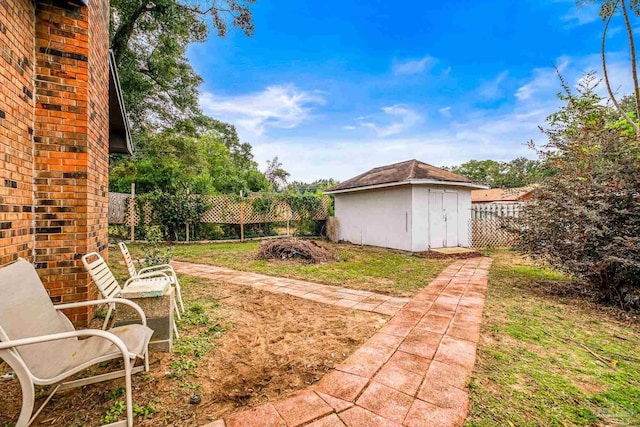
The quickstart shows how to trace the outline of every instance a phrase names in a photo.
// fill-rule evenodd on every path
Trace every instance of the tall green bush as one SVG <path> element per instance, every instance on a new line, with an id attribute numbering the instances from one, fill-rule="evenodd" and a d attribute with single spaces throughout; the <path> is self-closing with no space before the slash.
<path id="1" fill-rule="evenodd" d="M 180 238 L 185 232 L 186 224 L 192 224 L 198 222 L 204 213 L 212 206 L 205 196 L 197 194 L 190 194 L 185 190 L 179 190 L 172 193 L 157 191 L 145 195 L 152 207 L 154 216 L 154 223 L 163 227 L 165 236 L 168 240 L 180 240 Z"/>
<path id="2" fill-rule="evenodd" d="M 542 180 L 533 200 L 525 209 L 519 225 L 521 237 L 519 249 L 538 260 L 543 261 L 584 281 L 602 298 L 628 308 L 640 308 L 640 148 L 634 136 L 629 134 L 611 109 L 603 105 L 602 99 L 595 93 L 596 81 L 592 74 L 584 78 L 577 94 L 573 94 L 565 87 L 567 94 L 561 97 L 567 104 L 548 119 L 550 127 L 544 131 L 550 142 L 539 150 L 542 160 L 552 166 L 554 174 Z"/>

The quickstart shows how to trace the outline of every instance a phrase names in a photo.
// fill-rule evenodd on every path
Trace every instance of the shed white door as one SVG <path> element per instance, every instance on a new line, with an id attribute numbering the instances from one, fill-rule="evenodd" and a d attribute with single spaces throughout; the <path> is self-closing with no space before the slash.
<path id="1" fill-rule="evenodd" d="M 456 247 L 459 245 L 458 236 L 458 192 L 444 192 L 444 206 L 446 225 L 446 234 L 445 247 Z"/>
<path id="2" fill-rule="evenodd" d="M 428 232 L 429 240 L 429 248 L 440 248 L 445 246 L 446 236 L 446 224 L 444 210 L 444 191 L 439 191 L 429 190 L 429 228 Z"/>
<path id="3" fill-rule="evenodd" d="M 435 190 L 429 190 L 429 225 L 428 236 L 429 248 L 455 247 L 459 245 L 458 234 L 458 194 L 454 192 Z"/>

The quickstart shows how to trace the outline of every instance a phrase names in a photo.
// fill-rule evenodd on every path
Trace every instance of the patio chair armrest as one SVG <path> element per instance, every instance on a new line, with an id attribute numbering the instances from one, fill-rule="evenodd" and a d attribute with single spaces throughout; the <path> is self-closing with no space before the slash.
<path id="1" fill-rule="evenodd" d="M 113 304 L 111 303 L 121 304 L 129 306 L 135 310 L 140 315 L 142 324 L 143 326 L 147 326 L 147 321 L 146 316 L 144 312 L 140 306 L 134 302 L 130 300 L 122 298 L 109 298 L 105 299 L 102 299 L 86 301 L 63 304 L 55 305 L 53 306 L 58 310 L 90 306 L 94 305 L 107 304 Z"/>
<path id="2" fill-rule="evenodd" d="M 168 282 L 169 281 L 171 280 L 169 276 L 165 273 L 161 271 L 156 271 L 158 272 L 150 272 L 138 275 L 130 278 L 124 283 L 123 288 L 125 288 L 129 285 L 139 280 L 141 280 L 151 278 L 156 278 L 164 276 Z"/>
<path id="3" fill-rule="evenodd" d="M 0 350 L 9 349 L 25 345 L 35 344 L 71 338 L 96 336 L 111 341 L 121 352 L 126 364 L 135 355 L 130 352 L 122 340 L 117 336 L 111 332 L 93 329 L 82 329 L 84 330 L 79 330 L 40 336 L 19 339 L 0 342 Z"/>
<path id="4" fill-rule="evenodd" d="M 163 264 L 154 266 L 146 267 L 145 267 L 139 270 L 139 273 L 142 274 L 147 272 L 156 271 L 164 271 L 171 272 L 171 274 L 175 274 L 175 272 L 172 266 L 168 264 Z"/>

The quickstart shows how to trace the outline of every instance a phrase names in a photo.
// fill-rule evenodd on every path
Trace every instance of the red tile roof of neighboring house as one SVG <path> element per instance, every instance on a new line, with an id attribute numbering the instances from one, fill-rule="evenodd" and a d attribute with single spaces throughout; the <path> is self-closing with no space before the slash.
<path id="1" fill-rule="evenodd" d="M 498 189 L 489 189 L 473 190 L 471 194 L 472 199 L 472 203 L 506 202 L 515 202 L 529 199 L 535 187 L 520 187 L 522 188 Z"/>

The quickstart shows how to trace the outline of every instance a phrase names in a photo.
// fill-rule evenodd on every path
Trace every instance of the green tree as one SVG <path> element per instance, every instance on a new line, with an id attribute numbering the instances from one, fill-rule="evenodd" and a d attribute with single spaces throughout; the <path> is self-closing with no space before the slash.
<path id="1" fill-rule="evenodd" d="M 301 193 L 315 193 L 319 191 L 321 192 L 329 189 L 337 185 L 339 181 L 329 178 L 331 179 L 322 179 L 316 180 L 310 183 L 300 182 L 302 181 L 293 181 L 287 185 L 287 190 L 293 191 Z"/>
<path id="2" fill-rule="evenodd" d="M 496 179 L 499 178 L 502 173 L 502 167 L 501 163 L 493 160 L 472 160 L 457 166 L 451 167 L 450 170 L 455 173 L 472 179 L 477 182 L 483 183 L 492 186 L 496 186 Z"/>
<path id="3" fill-rule="evenodd" d="M 201 1 L 167 0 L 112 0 L 111 5 L 111 45 L 117 64 L 127 110 L 135 128 L 161 129 L 173 126 L 176 122 L 186 118 L 196 118 L 201 115 L 198 103 L 198 87 L 203 79 L 193 70 L 186 57 L 186 50 L 189 44 L 206 40 L 209 32 L 209 21 L 220 37 L 225 35 L 229 25 L 239 27 L 248 37 L 253 34 L 252 16 L 249 6 L 256 0 L 205 0 Z"/>
<path id="4" fill-rule="evenodd" d="M 205 159 L 200 154 L 200 147 L 197 138 L 182 135 L 174 131 L 166 131 L 159 133 L 142 133 L 138 135 L 139 146 L 132 157 L 124 157 L 112 163 L 109 182 L 111 191 L 128 192 L 131 183 L 136 183 L 137 193 L 146 193 L 158 190 L 173 192 L 188 188 L 192 191 L 200 193 L 210 193 L 214 189 L 207 171 Z"/>
<path id="5" fill-rule="evenodd" d="M 124 157 L 112 162 L 110 176 L 110 191 L 128 192 L 131 183 L 136 183 L 138 193 L 146 193 L 154 191 L 175 192 L 188 189 L 195 194 L 231 193 L 269 190 L 270 185 L 266 178 L 257 168 L 257 164 L 253 159 L 250 145 L 238 143 L 234 127 L 224 126 L 216 121 L 212 121 L 217 127 L 192 127 L 193 123 L 181 123 L 189 129 L 182 128 L 166 130 L 158 133 L 146 132 L 139 134 L 139 146 L 132 157 Z"/>
<path id="6" fill-rule="evenodd" d="M 640 199 L 638 192 L 640 185 L 640 148 L 634 134 L 630 134 L 617 124 L 623 119 L 615 110 L 602 105 L 602 99 L 594 92 L 597 85 L 594 73 L 584 78 L 576 96 L 564 84 L 565 94 L 560 97 L 567 103 L 561 110 L 549 117 L 549 128 L 545 130 L 549 143 L 538 150 L 542 160 L 552 165 L 554 173 L 541 181 L 532 202 L 526 205 L 520 228 L 521 237 L 519 249 L 538 260 L 547 263 L 592 285 L 594 292 L 602 298 L 628 308 L 640 306 Z"/>
<path id="7" fill-rule="evenodd" d="M 601 40 L 601 57 L 605 84 L 609 95 L 609 99 L 613 104 L 619 115 L 621 120 L 625 120 L 633 130 L 637 138 L 640 138 L 640 132 L 638 126 L 637 121 L 640 116 L 640 89 L 637 65 L 637 57 L 635 45 L 635 32 L 630 19 L 630 13 L 640 17 L 640 0 L 622 0 L 580 0 L 577 4 L 582 5 L 593 3 L 600 3 L 600 15 L 604 23 Z M 635 103 L 632 114 L 621 105 L 612 89 L 607 67 L 606 54 L 606 41 L 608 29 L 613 18 L 618 15 L 622 16 L 627 35 L 631 61 L 631 74 L 634 87 L 634 92 L 633 99 Z"/>
<path id="8" fill-rule="evenodd" d="M 264 174 L 265 176 L 272 186 L 274 190 L 278 191 L 285 188 L 288 179 L 290 175 L 287 171 L 283 169 L 283 165 L 276 156 L 272 160 L 268 160 L 266 169 Z"/>
<path id="9" fill-rule="evenodd" d="M 470 178 L 477 182 L 483 183 L 495 188 L 516 188 L 531 185 L 552 172 L 542 161 L 528 159 L 524 157 L 519 157 L 509 162 L 500 162 L 492 160 L 472 160 L 463 164 L 449 168 L 453 172 Z"/>

